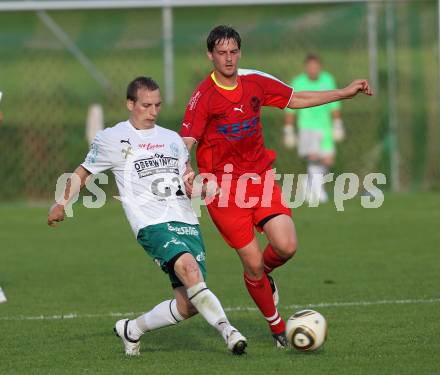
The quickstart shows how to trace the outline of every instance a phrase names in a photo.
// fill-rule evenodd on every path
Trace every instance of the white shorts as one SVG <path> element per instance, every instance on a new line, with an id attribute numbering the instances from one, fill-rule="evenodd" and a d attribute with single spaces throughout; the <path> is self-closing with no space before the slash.
<path id="1" fill-rule="evenodd" d="M 324 131 L 313 129 L 299 129 L 298 138 L 298 153 L 300 157 L 307 157 L 312 154 L 316 155 L 320 157 L 332 156 L 335 154 L 335 150 L 332 139 L 327 139 L 329 135 Z"/>

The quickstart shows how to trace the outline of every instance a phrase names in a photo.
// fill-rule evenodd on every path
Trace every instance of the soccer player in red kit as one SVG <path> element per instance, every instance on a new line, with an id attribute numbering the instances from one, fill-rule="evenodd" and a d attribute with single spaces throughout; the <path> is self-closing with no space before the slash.
<path id="1" fill-rule="evenodd" d="M 278 313 L 276 306 L 277 293 L 275 284 L 269 274 L 276 268 L 282 265 L 294 255 L 297 247 L 297 237 L 290 209 L 285 206 L 280 189 L 274 181 L 272 166 L 276 156 L 274 151 L 265 148 L 260 119 L 261 106 L 284 108 L 305 108 L 354 97 L 360 92 L 372 95 L 368 82 L 364 80 L 356 80 L 344 89 L 325 91 L 294 92 L 292 88 L 270 75 L 254 70 L 238 69 L 238 62 L 241 56 L 241 38 L 237 31 L 228 26 L 216 26 L 207 37 L 208 58 L 212 61 L 214 69 L 195 89 L 187 106 L 180 133 L 189 149 L 197 142 L 196 154 L 199 172 L 213 174 L 217 177 L 219 194 L 207 206 L 210 215 L 226 242 L 235 249 L 243 265 L 245 286 L 268 323 L 278 348 L 289 346 L 285 334 L 285 323 Z M 263 252 L 254 234 L 254 227 L 265 234 L 269 242 Z M 191 190 L 192 176 L 188 176 L 187 190 Z M 247 204 L 254 198 L 254 205 Z"/>

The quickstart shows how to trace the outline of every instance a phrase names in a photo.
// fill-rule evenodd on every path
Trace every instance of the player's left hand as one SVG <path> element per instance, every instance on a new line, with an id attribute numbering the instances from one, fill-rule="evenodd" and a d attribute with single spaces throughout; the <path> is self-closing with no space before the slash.
<path id="1" fill-rule="evenodd" d="M 355 80 L 349 85 L 343 89 L 342 88 L 344 98 L 347 99 L 353 98 L 355 96 L 359 93 L 362 93 L 372 97 L 373 93 L 373 92 L 367 80 L 363 79 L 357 79 L 359 80 Z"/>

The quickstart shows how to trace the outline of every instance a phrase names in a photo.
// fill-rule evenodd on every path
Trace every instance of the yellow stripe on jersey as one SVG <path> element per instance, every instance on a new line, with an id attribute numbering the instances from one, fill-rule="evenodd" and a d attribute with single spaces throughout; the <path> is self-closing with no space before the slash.
<path id="1" fill-rule="evenodd" d="M 216 85 L 221 88 L 225 90 L 234 90 L 238 85 L 238 83 L 233 86 L 225 86 L 219 83 L 216 78 L 214 72 L 212 72 L 211 75 L 211 77 Z"/>

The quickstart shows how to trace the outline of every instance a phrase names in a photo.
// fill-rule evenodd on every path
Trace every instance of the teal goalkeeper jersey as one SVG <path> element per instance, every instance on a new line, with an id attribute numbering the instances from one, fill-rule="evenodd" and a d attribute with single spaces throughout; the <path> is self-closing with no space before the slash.
<path id="1" fill-rule="evenodd" d="M 339 109 L 341 105 L 339 101 L 315 107 L 294 110 L 286 109 L 288 111 L 295 112 L 297 115 L 297 126 L 301 129 L 330 130 L 332 125 L 332 111 Z M 332 75 L 322 70 L 317 80 L 310 80 L 305 72 L 292 80 L 291 85 L 296 92 L 303 91 L 320 91 L 336 89 L 336 85 Z"/>

